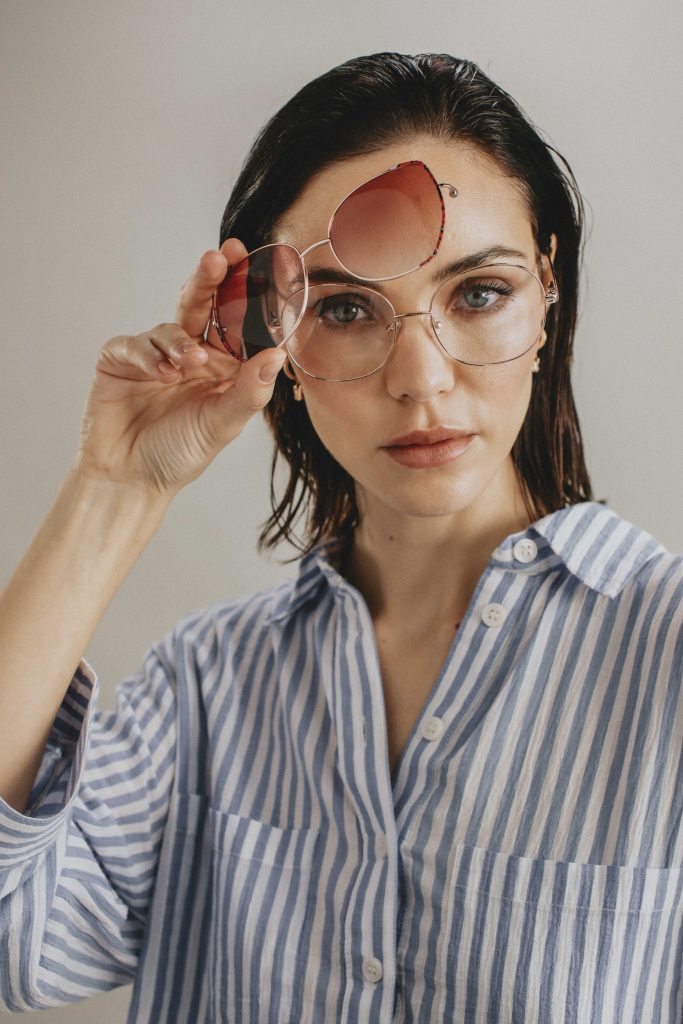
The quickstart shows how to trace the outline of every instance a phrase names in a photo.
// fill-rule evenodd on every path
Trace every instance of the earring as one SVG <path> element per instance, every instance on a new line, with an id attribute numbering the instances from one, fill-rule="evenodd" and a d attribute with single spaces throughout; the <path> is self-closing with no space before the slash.
<path id="1" fill-rule="evenodd" d="M 535 374 L 539 372 L 540 368 L 540 359 L 537 355 L 531 367 L 531 371 Z"/>
<path id="2" fill-rule="evenodd" d="M 302 388 L 293 371 L 289 358 L 288 357 L 283 366 L 284 373 L 287 377 L 294 382 L 292 388 L 294 400 L 298 402 L 303 400 Z"/>

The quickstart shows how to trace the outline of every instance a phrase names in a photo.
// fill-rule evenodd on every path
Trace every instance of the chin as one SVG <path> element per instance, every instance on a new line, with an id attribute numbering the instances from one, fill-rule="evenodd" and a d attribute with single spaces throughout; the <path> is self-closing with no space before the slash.
<path id="1" fill-rule="evenodd" d="M 416 517 L 441 517 L 461 513 L 473 505 L 485 490 L 485 484 L 479 481 L 465 480 L 456 482 L 452 480 L 427 480 L 422 471 L 417 471 L 412 481 L 408 481 L 402 488 L 388 488 L 379 490 L 376 485 L 372 487 L 358 485 L 362 495 L 362 502 L 366 505 L 378 502 L 398 514 Z"/>

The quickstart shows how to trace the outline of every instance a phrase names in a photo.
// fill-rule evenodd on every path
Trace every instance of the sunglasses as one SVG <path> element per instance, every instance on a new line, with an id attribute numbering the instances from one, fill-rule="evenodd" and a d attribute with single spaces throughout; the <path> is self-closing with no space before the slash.
<path id="1" fill-rule="evenodd" d="M 429 168 L 421 161 L 406 161 L 356 187 L 336 208 L 329 221 L 327 237 L 300 251 L 289 243 L 273 243 L 257 248 L 230 269 L 213 295 L 211 322 L 226 350 L 242 363 L 264 348 L 277 347 L 287 342 L 295 332 L 307 307 L 308 285 L 305 257 L 318 248 L 328 245 L 343 270 L 359 279 L 374 282 L 393 280 L 417 270 L 436 256 L 440 248 L 445 228 L 446 212 L 442 189 L 452 198 L 458 197 L 457 188 L 447 183 L 438 183 Z M 286 327 L 282 320 L 282 311 L 287 308 Z"/>

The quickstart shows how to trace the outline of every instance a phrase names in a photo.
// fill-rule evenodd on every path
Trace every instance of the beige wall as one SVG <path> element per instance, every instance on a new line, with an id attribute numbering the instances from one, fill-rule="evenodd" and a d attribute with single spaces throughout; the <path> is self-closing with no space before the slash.
<path id="1" fill-rule="evenodd" d="M 2 298 L 4 333 L 0 374 L 2 474 L 1 578 L 5 580 L 39 523 L 74 452 L 81 411 L 99 346 L 113 334 L 134 333 L 172 317 L 177 292 L 201 253 L 216 243 L 220 215 L 242 158 L 261 123 L 301 84 L 349 56 L 390 48 L 410 52 L 443 50 L 475 60 L 517 98 L 570 161 L 592 211 L 592 232 L 587 249 L 587 289 L 578 339 L 577 396 L 597 495 L 675 550 L 683 550 L 681 446 L 683 359 L 683 293 L 680 260 L 682 140 L 681 10 L 680 2 L 602 3 L 598 0 L 525 0 L 521 3 L 396 0 L 306 0 L 302 3 L 152 0 L 0 0 L 0 62 L 2 90 Z M 261 421 L 255 421 L 180 499 L 112 604 L 87 653 L 103 681 L 102 706 L 111 706 L 116 682 L 136 668 L 146 648 L 185 613 L 222 597 L 264 587 L 292 571 L 255 555 L 256 525 L 267 513 L 268 441 Z M 45 1024 L 124 1021 L 129 989 L 84 1004 L 25 1017 Z"/>

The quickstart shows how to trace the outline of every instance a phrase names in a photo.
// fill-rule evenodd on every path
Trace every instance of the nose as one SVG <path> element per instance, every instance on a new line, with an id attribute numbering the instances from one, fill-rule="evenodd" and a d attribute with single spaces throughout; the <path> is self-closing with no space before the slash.
<path id="1" fill-rule="evenodd" d="M 409 398 L 417 402 L 425 402 L 431 400 L 437 395 L 449 392 L 454 388 L 456 382 L 457 364 L 442 347 L 434 331 L 430 312 L 419 312 L 399 315 L 395 319 L 395 330 L 396 334 L 394 346 L 384 368 L 386 386 L 391 396 L 398 399 Z"/>

